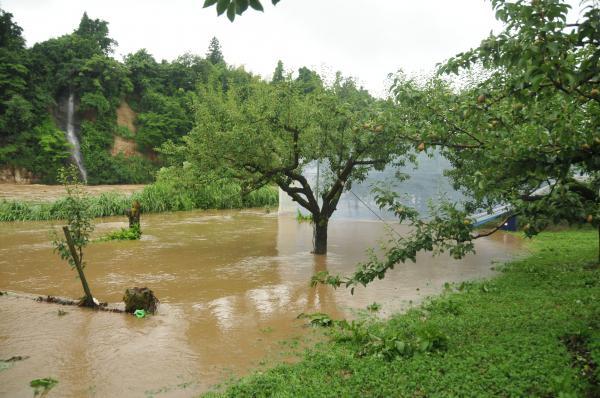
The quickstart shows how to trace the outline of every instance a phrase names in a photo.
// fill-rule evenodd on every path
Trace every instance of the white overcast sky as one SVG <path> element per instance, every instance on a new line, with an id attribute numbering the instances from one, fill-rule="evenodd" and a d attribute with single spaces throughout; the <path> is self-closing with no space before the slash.
<path id="1" fill-rule="evenodd" d="M 204 55 L 213 35 L 219 39 L 227 62 L 236 65 L 244 65 L 246 69 L 267 78 L 272 74 L 278 59 L 282 60 L 287 71 L 297 70 L 301 66 L 308 66 L 322 73 L 331 74 L 338 70 L 355 78 L 374 94 L 382 95 L 385 91 L 387 74 L 400 68 L 410 73 L 429 72 L 439 62 L 459 52 L 475 46 L 493 30 L 498 31 L 501 26 L 496 20 L 489 1 L 479 0 L 282 0 L 276 7 L 272 7 L 269 0 L 261 0 L 265 7 L 264 14 L 250 10 L 231 24 L 224 16 L 218 17 L 214 8 L 202 9 L 203 0 L 0 0 L 0 7 L 13 14 L 17 23 L 24 29 L 23 33 L 28 45 L 72 32 L 77 27 L 84 10 L 92 17 L 109 21 L 110 36 L 120 43 L 114 55 L 119 59 L 126 54 L 145 47 L 158 61 L 164 59 L 171 60 L 187 52 Z"/>

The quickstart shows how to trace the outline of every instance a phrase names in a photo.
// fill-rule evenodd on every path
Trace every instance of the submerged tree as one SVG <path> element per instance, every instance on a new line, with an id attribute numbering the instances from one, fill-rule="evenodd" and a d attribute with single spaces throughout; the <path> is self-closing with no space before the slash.
<path id="1" fill-rule="evenodd" d="M 67 195 L 63 203 L 67 225 L 63 227 L 63 231 L 65 238 L 60 238 L 55 231 L 52 244 L 62 259 L 66 260 L 71 267 L 77 270 L 84 292 L 84 296 L 81 301 L 81 305 L 89 307 L 95 307 L 96 305 L 83 271 L 85 267 L 83 248 L 89 243 L 90 235 L 94 228 L 91 215 L 89 211 L 89 201 L 85 193 L 79 180 L 79 171 L 74 165 L 69 168 L 60 170 L 59 180 L 65 187 Z"/>
<path id="2" fill-rule="evenodd" d="M 383 113 L 391 104 L 386 101 L 373 99 L 368 92 L 357 88 L 354 82 L 339 75 L 331 87 L 315 86 L 306 94 L 304 82 L 288 80 L 272 85 L 256 79 L 244 84 L 232 82 L 225 93 L 218 84 L 201 91 L 196 106 L 197 125 L 183 140 L 183 145 L 163 147 L 163 151 L 177 158 L 180 162 L 187 161 L 202 175 L 209 172 L 219 176 L 240 180 L 248 191 L 269 184 L 275 184 L 312 214 L 314 225 L 314 254 L 326 254 L 328 224 L 342 193 L 350 188 L 353 183 L 364 179 L 370 169 L 382 170 L 389 163 L 402 164 L 408 148 L 394 136 L 381 122 Z M 303 173 L 307 166 L 320 162 L 320 183 L 313 187 Z"/>
<path id="3" fill-rule="evenodd" d="M 394 90 L 399 104 L 395 128 L 399 136 L 412 141 L 422 150 L 438 146 L 454 167 L 449 173 L 456 187 L 467 192 L 472 199 L 462 207 L 450 204 L 440 205 L 435 216 L 429 220 L 421 220 L 413 211 L 398 204 L 392 195 L 381 195 L 380 203 L 396 212 L 401 220 L 410 220 L 415 228 L 413 234 L 393 242 L 383 259 L 373 258 L 362 266 L 348 279 L 321 277 L 336 285 L 355 286 L 380 278 L 397 263 L 415 259 L 416 252 L 423 250 L 448 249 L 457 259 L 473 249 L 473 240 L 495 231 L 505 222 L 503 218 L 489 233 L 475 233 L 470 214 L 478 208 L 490 210 L 499 205 L 507 205 L 509 210 L 505 217 L 518 215 L 526 234 L 531 237 L 550 225 L 559 223 L 590 224 L 600 232 L 600 45 L 600 10 L 595 1 L 584 1 L 580 20 L 571 23 L 567 21 L 568 5 L 562 1 L 550 0 L 516 1 L 492 0 L 497 17 L 506 24 L 505 30 L 484 40 L 478 48 L 459 54 L 440 67 L 440 74 L 464 72 L 461 86 L 458 90 L 440 76 L 424 83 L 398 76 Z"/>

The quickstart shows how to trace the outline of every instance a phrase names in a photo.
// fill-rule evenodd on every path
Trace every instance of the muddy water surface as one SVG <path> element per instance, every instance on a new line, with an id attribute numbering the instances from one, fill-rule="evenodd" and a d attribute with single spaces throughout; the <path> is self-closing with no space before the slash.
<path id="1" fill-rule="evenodd" d="M 61 185 L 25 184 L 18 184 L 2 183 L 0 186 L 0 200 L 14 200 L 30 202 L 51 202 L 65 196 L 65 188 Z M 127 185 L 87 185 L 83 186 L 84 191 L 91 195 L 98 195 L 110 192 L 125 194 L 130 194 L 143 190 L 144 185 L 136 185 L 131 184 Z"/>
<path id="2" fill-rule="evenodd" d="M 363 308 L 374 301 L 383 304 L 383 314 L 389 314 L 440 290 L 445 282 L 485 277 L 492 275 L 492 260 L 504 260 L 520 246 L 513 236 L 500 234 L 477 243 L 478 254 L 460 262 L 441 257 L 420 256 L 417 263 L 399 266 L 385 278 L 351 296 L 348 291 L 309 287 L 310 276 L 321 269 L 348 275 L 365 256 L 364 251 L 386 236 L 386 230 L 381 222 L 335 220 L 330 223 L 329 255 L 311 256 L 311 225 L 260 211 L 197 212 L 145 215 L 142 221 L 144 235 L 142 241 L 93 243 L 88 247 L 86 273 L 95 297 L 113 303 L 119 302 L 126 287 L 149 286 L 161 300 L 159 314 L 146 319 L 137 319 L 128 315 L 98 312 L 35 302 L 29 299 L 12 295 L 0 296 L 0 360 L 18 355 L 30 357 L 0 372 L 0 397 L 32 397 L 29 380 L 51 376 L 60 381 L 48 396 L 65 397 L 97 397 L 194 396 L 233 376 L 242 375 L 267 363 L 294 360 L 293 349 L 320 337 L 295 316 L 302 312 L 326 312 L 337 318 L 352 316 L 353 310 Z M 81 287 L 73 272 L 51 252 L 48 235 L 52 222 L 0 223 L 0 289 L 23 293 L 77 297 L 81 295 Z M 97 235 L 125 226 L 120 218 L 97 220 Z M 58 316 L 58 309 L 67 311 L 66 315 Z"/>

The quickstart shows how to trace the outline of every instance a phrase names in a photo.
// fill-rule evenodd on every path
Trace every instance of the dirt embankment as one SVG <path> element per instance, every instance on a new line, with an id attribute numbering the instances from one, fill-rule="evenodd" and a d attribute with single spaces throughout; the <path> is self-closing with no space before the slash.
<path id="1" fill-rule="evenodd" d="M 117 115 L 117 125 L 128 129 L 134 136 L 137 131 L 135 125 L 136 113 L 131 108 L 127 102 L 122 101 L 116 111 Z M 134 140 L 115 135 L 112 149 L 110 153 L 114 156 L 122 152 L 125 156 L 131 156 L 140 154 L 136 149 L 136 145 Z"/>
<path id="2" fill-rule="evenodd" d="M 30 184 L 36 181 L 35 175 L 29 171 L 25 169 L 11 166 L 6 166 L 0 169 L 0 184 L 6 184 L 4 183 L 13 184 Z"/>
<path id="3" fill-rule="evenodd" d="M 22 184 L 0 184 L 0 200 L 17 200 L 31 202 L 51 202 L 61 197 L 65 196 L 65 191 L 62 185 L 23 184 Z M 105 192 L 116 192 L 125 194 L 129 194 L 142 190 L 145 185 L 108 185 L 84 186 L 85 191 L 91 195 L 98 195 Z"/>

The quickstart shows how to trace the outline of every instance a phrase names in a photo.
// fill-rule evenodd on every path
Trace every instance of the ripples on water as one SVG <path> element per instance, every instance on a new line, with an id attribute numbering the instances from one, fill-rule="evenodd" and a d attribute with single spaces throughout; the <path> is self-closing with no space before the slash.
<path id="1" fill-rule="evenodd" d="M 60 380 L 53 393 L 62 397 L 99 396 L 192 396 L 223 380 L 230 374 L 242 374 L 256 367 L 262 359 L 282 360 L 280 340 L 294 338 L 303 340 L 318 338 L 295 317 L 302 312 L 326 312 L 337 318 L 351 315 L 351 309 L 363 308 L 375 301 L 383 304 L 383 315 L 403 309 L 409 302 L 439 291 L 444 283 L 489 276 L 492 259 L 503 260 L 519 246 L 518 240 L 508 234 L 477 242 L 478 254 L 459 262 L 443 257 L 418 256 L 418 263 L 399 266 L 384 279 L 351 295 L 344 288 L 336 291 L 323 286 L 309 288 L 310 277 L 316 272 L 324 270 L 345 274 L 352 272 L 367 248 L 376 246 L 385 233 L 382 223 L 338 220 L 331 221 L 329 236 L 329 253 L 326 257 L 310 255 L 312 233 L 310 224 L 258 211 L 220 211 L 145 215 L 142 221 L 143 239 L 139 241 L 92 243 L 86 252 L 86 274 L 94 295 L 103 301 L 120 302 L 125 288 L 144 285 L 151 288 L 162 302 L 157 316 L 140 320 L 127 315 L 93 312 L 76 308 L 65 308 L 67 315 L 57 316 L 57 305 L 36 303 L 28 299 L 2 296 L 0 300 L 0 359 L 21 355 L 29 358 L 0 373 L 0 396 L 31 397 L 30 380 L 50 376 Z M 0 223 L 0 290 L 79 297 L 82 289 L 74 272 L 53 253 L 48 238 L 51 222 Z M 125 222 L 117 217 L 97 221 L 97 234 L 125 226 Z"/>

